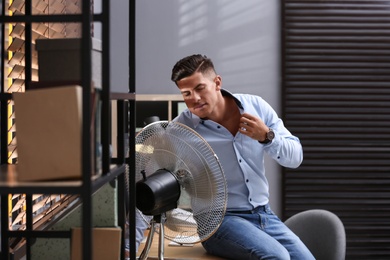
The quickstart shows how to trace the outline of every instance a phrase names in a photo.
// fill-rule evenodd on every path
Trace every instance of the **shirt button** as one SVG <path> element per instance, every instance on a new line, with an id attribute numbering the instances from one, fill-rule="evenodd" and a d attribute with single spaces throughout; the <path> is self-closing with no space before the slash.
<path id="1" fill-rule="evenodd" d="M 246 182 L 249 182 L 249 179 L 246 179 Z"/>
<path id="2" fill-rule="evenodd" d="M 280 156 L 278 156 L 277 159 L 280 159 Z"/>
<path id="3" fill-rule="evenodd" d="M 252 201 L 251 197 L 249 200 Z"/>
<path id="4" fill-rule="evenodd" d="M 219 129 L 222 127 L 219 125 L 216 127 Z"/>
<path id="5" fill-rule="evenodd" d="M 241 163 L 241 159 L 239 159 L 240 164 Z"/>

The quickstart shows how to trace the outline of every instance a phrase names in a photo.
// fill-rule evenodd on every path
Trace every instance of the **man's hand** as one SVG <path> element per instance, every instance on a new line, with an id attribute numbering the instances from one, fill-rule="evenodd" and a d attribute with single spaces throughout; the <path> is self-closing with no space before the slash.
<path id="1" fill-rule="evenodd" d="M 245 113 L 241 115 L 239 127 L 239 132 L 256 140 L 260 141 L 264 141 L 266 138 L 266 134 L 269 130 L 269 127 L 259 118 L 250 114 L 246 113 Z"/>

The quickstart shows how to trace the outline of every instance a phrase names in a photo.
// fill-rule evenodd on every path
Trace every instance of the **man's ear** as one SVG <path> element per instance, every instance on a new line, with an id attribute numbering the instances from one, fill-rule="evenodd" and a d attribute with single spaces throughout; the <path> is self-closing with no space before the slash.
<path id="1" fill-rule="evenodd" d="M 214 79 L 215 84 L 216 82 L 216 89 L 219 90 L 222 88 L 222 79 L 220 75 L 217 75 Z"/>

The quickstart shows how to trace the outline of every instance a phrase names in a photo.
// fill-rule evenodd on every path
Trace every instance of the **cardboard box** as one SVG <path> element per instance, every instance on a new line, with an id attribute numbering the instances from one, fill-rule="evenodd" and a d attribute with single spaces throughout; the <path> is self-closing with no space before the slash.
<path id="1" fill-rule="evenodd" d="M 29 181 L 52 180 L 76 178 L 81 178 L 82 174 L 82 89 L 79 85 L 31 90 L 24 93 L 13 93 L 15 105 L 15 121 L 18 159 L 17 168 L 18 175 L 17 176 L 18 181 Z"/>
<path id="2" fill-rule="evenodd" d="M 92 228 L 92 237 L 93 241 L 92 244 L 93 258 L 91 259 L 98 260 L 111 260 L 120 259 L 121 239 L 121 228 L 117 227 L 110 228 Z M 71 260 L 82 260 L 82 228 L 72 228 L 71 249 Z"/>
<path id="3" fill-rule="evenodd" d="M 39 81 L 76 81 L 81 80 L 81 70 L 82 66 L 81 51 L 81 38 L 67 38 L 63 39 L 36 39 L 36 49 L 38 52 L 38 63 L 39 69 L 38 71 Z M 91 58 L 92 80 L 96 88 L 101 89 L 102 83 L 102 48 L 101 41 L 91 37 L 92 45 L 92 49 Z"/>

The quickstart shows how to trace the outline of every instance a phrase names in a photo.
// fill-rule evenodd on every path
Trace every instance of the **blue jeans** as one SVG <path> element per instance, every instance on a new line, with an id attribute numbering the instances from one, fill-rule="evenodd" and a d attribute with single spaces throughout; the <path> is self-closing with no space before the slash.
<path id="1" fill-rule="evenodd" d="M 208 253 L 228 259 L 275 259 L 279 260 L 286 259 L 309 260 L 314 258 L 310 252 L 300 239 L 275 215 L 268 205 L 264 205 L 257 208 L 248 213 L 243 214 L 234 212 L 227 212 L 221 225 L 217 231 L 207 240 L 202 243 Z"/>

